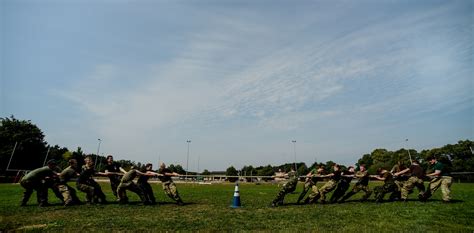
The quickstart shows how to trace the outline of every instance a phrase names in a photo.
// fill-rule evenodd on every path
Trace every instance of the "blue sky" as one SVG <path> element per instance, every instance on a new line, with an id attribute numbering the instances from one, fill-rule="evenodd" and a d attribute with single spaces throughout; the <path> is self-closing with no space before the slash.
<path id="1" fill-rule="evenodd" d="M 201 169 L 223 170 L 230 166 L 280 164 L 294 161 L 294 149 L 292 140 L 296 140 L 296 159 L 308 163 L 331 160 L 344 164 L 353 164 L 362 155 L 376 148 L 398 149 L 407 146 L 418 150 L 436 147 L 466 139 L 474 140 L 473 109 L 473 1 L 154 1 L 42 1 L 0 0 L 1 20 L 1 65 L 0 112 L 2 117 L 13 115 L 20 119 L 30 119 L 44 131 L 48 143 L 61 145 L 73 150 L 79 146 L 89 153 L 96 153 L 98 138 L 102 139 L 101 154 L 113 154 L 118 159 L 157 163 L 158 159 L 186 166 L 187 140 L 191 140 L 189 170 Z"/>

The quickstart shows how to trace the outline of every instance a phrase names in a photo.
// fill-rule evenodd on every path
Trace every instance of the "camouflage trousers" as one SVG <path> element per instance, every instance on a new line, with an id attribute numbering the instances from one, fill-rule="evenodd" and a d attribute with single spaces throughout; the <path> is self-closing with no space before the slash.
<path id="1" fill-rule="evenodd" d="M 174 182 L 170 181 L 162 183 L 162 186 L 165 193 L 172 199 L 179 203 L 182 203 L 182 201 L 177 190 L 177 188 Z"/>
<path id="2" fill-rule="evenodd" d="M 401 188 L 401 199 L 405 200 L 407 199 L 410 192 L 412 192 L 415 187 L 419 190 L 419 196 L 421 197 L 423 194 L 425 190 L 424 181 L 421 179 L 415 176 L 411 176 L 407 181 L 403 183 L 403 185 Z"/>
<path id="3" fill-rule="evenodd" d="M 315 184 L 311 181 L 306 181 L 304 184 L 303 190 L 302 191 L 299 197 L 298 198 L 297 203 L 300 203 L 303 199 L 309 190 L 311 190 L 311 189 Z"/>
<path id="4" fill-rule="evenodd" d="M 63 198 L 64 202 L 65 205 L 78 204 L 80 203 L 80 201 L 78 197 L 77 198 L 76 190 L 68 185 L 66 184 L 59 184 L 58 187 L 59 191 L 60 191 Z"/>
<path id="5" fill-rule="evenodd" d="M 448 176 L 443 176 L 441 177 L 437 177 L 431 180 L 429 185 L 428 196 L 427 194 L 428 197 L 432 195 L 437 189 L 441 187 L 443 201 L 445 201 L 449 202 L 451 199 L 451 192 L 450 188 L 452 184 L 452 177 Z"/>
<path id="6" fill-rule="evenodd" d="M 296 190 L 296 183 L 287 183 L 283 185 L 276 197 L 272 202 L 272 203 L 276 205 L 280 205 L 284 203 L 283 202 L 285 195 L 292 192 Z"/>
<path id="7" fill-rule="evenodd" d="M 306 197 L 305 203 L 314 203 L 318 200 L 320 196 L 320 192 L 317 186 L 315 185 L 314 184 L 311 188 L 311 192 L 307 198 Z"/>
<path id="8" fill-rule="evenodd" d="M 77 189 L 85 193 L 86 193 L 86 202 L 89 203 L 95 203 L 100 201 L 101 203 L 105 203 L 107 202 L 104 194 L 99 184 L 94 181 L 95 182 L 85 183 L 77 183 L 76 185 Z"/>
<path id="9" fill-rule="evenodd" d="M 45 204 L 47 203 L 47 199 L 46 194 L 47 196 L 47 190 L 41 182 L 21 181 L 20 184 L 25 190 L 23 194 L 23 197 L 21 203 L 22 206 L 26 205 L 34 190 L 35 191 L 36 191 L 37 200 L 38 204 Z"/>
<path id="10" fill-rule="evenodd" d="M 367 185 L 359 184 L 355 184 L 351 191 L 346 194 L 342 199 L 341 201 L 344 201 L 348 199 L 352 196 L 360 191 L 362 191 L 365 193 L 361 199 L 361 201 L 364 201 L 368 199 L 372 193 L 372 192 L 368 186 Z"/>
<path id="11" fill-rule="evenodd" d="M 337 181 L 333 180 L 330 180 L 322 186 L 319 191 L 320 195 L 320 198 L 322 202 L 325 202 L 326 196 L 326 194 L 330 192 L 336 188 L 337 186 Z"/>
<path id="12" fill-rule="evenodd" d="M 126 190 L 130 190 L 130 191 L 135 193 L 140 197 L 141 201 L 145 203 L 146 201 L 145 197 L 142 190 L 132 181 L 128 182 L 121 182 L 119 185 L 117 189 L 117 193 L 119 197 L 119 201 L 120 203 L 124 203 L 128 202 L 128 198 L 126 194 Z"/>
<path id="13" fill-rule="evenodd" d="M 382 202 L 384 197 L 387 193 L 391 193 L 389 200 L 392 201 L 400 197 L 400 192 L 397 185 L 394 183 L 389 183 L 381 186 L 378 186 L 374 188 L 375 200 L 377 202 Z"/>

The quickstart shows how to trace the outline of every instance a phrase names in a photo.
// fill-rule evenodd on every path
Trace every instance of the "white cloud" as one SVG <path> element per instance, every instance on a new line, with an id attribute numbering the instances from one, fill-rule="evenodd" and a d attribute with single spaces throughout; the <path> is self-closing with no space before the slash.
<path id="1" fill-rule="evenodd" d="M 116 150 L 128 153 L 147 154 L 150 150 L 143 144 L 174 135 L 182 137 L 191 131 L 200 133 L 204 137 L 222 137 L 222 135 L 206 135 L 207 127 L 217 131 L 216 126 L 229 125 L 228 130 L 238 135 L 244 122 L 248 124 L 245 129 L 265 130 L 269 132 L 282 133 L 312 126 L 319 121 L 324 122 L 342 120 L 350 115 L 357 124 L 375 116 L 382 118 L 394 113 L 402 113 L 408 110 L 420 113 L 452 104 L 456 104 L 463 96 L 458 96 L 451 101 L 444 98 L 456 91 L 456 85 L 445 85 L 444 81 L 420 88 L 410 80 L 415 71 L 420 71 L 418 64 L 428 67 L 434 63 L 443 63 L 443 58 L 436 57 L 420 61 L 420 57 L 434 53 L 457 52 L 457 47 L 449 47 L 443 39 L 439 41 L 442 51 L 435 51 L 429 46 L 424 47 L 416 37 L 428 38 L 436 23 L 429 21 L 441 11 L 437 9 L 423 14 L 411 15 L 353 29 L 330 41 L 311 40 L 318 33 L 323 33 L 324 29 L 305 28 L 295 33 L 294 37 L 274 37 L 280 30 L 243 19 L 219 16 L 208 28 L 195 33 L 177 56 L 164 63 L 148 64 L 141 67 L 129 67 L 107 64 L 97 66 L 92 74 L 79 81 L 67 92 L 62 94 L 81 106 L 90 114 L 99 117 L 98 130 L 102 137 L 107 138 Z M 446 95 L 436 96 L 433 91 L 445 91 Z M 452 66 L 444 66 L 437 69 L 451 70 Z M 120 86 L 125 79 L 131 85 Z M 141 146 L 131 148 L 126 142 Z M 434 104 L 425 109 L 425 104 Z M 240 123 L 233 125 L 234 120 Z"/>

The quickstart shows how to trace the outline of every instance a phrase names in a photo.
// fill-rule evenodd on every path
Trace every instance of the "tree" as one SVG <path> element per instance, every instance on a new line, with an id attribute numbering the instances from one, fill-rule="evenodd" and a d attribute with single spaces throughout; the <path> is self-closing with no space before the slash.
<path id="1" fill-rule="evenodd" d="M 248 176 L 255 175 L 257 174 L 257 170 L 251 165 L 247 166 L 244 166 L 241 170 L 243 175 Z"/>
<path id="2" fill-rule="evenodd" d="M 231 167 L 227 168 L 226 172 L 226 176 L 238 176 L 238 172 L 233 166 L 229 166 Z M 228 177 L 228 179 L 230 182 L 234 182 L 238 180 L 238 178 L 236 177 Z"/>
<path id="3" fill-rule="evenodd" d="M 365 154 L 358 160 L 358 164 L 357 165 L 365 164 L 366 168 L 368 168 L 373 165 L 373 159 L 372 159 L 370 154 Z"/>
<path id="4" fill-rule="evenodd" d="M 69 158 L 65 159 L 63 156 L 66 152 L 69 152 L 68 149 L 64 147 L 62 148 L 58 145 L 56 145 L 52 147 L 50 146 L 48 146 L 49 151 L 47 160 L 52 159 L 53 159 L 56 161 L 57 161 L 59 167 L 67 167 Z"/>
<path id="5" fill-rule="evenodd" d="M 181 174 L 186 174 L 186 172 L 181 165 L 180 166 L 179 164 L 175 166 L 176 173 Z"/>
<path id="6" fill-rule="evenodd" d="M 42 166 L 46 155 L 46 143 L 43 132 L 34 124 L 30 121 L 16 119 L 13 115 L 9 118 L 1 118 L 0 127 L 0 164 L 3 164 L 0 168 L 0 174 L 7 168 L 15 143 L 17 143 L 16 149 L 10 165 L 10 169 L 26 169 L 30 170 Z"/>
<path id="7" fill-rule="evenodd" d="M 72 156 L 71 157 L 72 159 L 76 159 L 78 163 L 78 167 L 80 168 L 83 164 L 84 166 L 84 160 L 85 156 L 80 146 L 79 148 L 78 146 L 77 150 L 72 152 Z"/>
<path id="8" fill-rule="evenodd" d="M 392 158 L 393 152 L 391 152 L 385 149 L 376 149 L 371 153 L 371 157 L 373 160 L 373 164 L 368 170 L 368 172 L 372 174 L 377 172 L 376 171 L 380 168 L 382 168 L 390 170 L 391 168 L 394 164 L 392 164 L 393 159 Z"/>
<path id="9" fill-rule="evenodd" d="M 211 175 L 210 171 L 206 170 L 208 169 L 203 169 L 205 170 L 202 172 L 202 175 Z"/>
<path id="10" fill-rule="evenodd" d="M 275 172 L 272 166 L 270 165 L 268 165 L 264 167 L 259 167 L 255 170 L 257 170 L 257 175 L 260 176 L 273 176 Z M 271 180 L 271 178 L 261 178 L 264 180 Z"/>
<path id="11" fill-rule="evenodd" d="M 309 168 L 307 167 L 305 163 L 301 163 L 297 164 L 298 169 L 297 172 L 300 175 L 305 175 L 309 172 Z"/>
<path id="12" fill-rule="evenodd" d="M 325 171 L 328 173 L 332 173 L 334 170 L 334 168 L 333 168 L 336 163 L 332 161 L 327 161 L 325 165 Z"/>

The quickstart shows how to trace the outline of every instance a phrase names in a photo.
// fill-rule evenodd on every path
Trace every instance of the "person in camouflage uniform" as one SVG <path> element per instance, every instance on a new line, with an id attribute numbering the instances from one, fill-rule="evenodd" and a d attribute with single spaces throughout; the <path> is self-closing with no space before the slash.
<path id="1" fill-rule="evenodd" d="M 340 203 L 341 203 L 348 199 L 353 195 L 359 192 L 360 191 L 364 191 L 365 193 L 363 197 L 362 196 L 361 201 L 366 201 L 370 196 L 372 192 L 368 186 L 369 180 L 370 178 L 364 164 L 360 164 L 359 167 L 359 172 L 358 170 L 354 176 L 354 177 L 359 179 L 355 185 L 353 186 L 352 190 L 345 195 L 344 196 L 340 201 Z"/>
<path id="2" fill-rule="evenodd" d="M 369 177 L 375 178 L 379 180 L 384 181 L 384 183 L 382 186 L 378 186 L 374 188 L 375 199 L 376 203 L 380 203 L 383 202 L 383 199 L 386 194 L 391 193 L 389 200 L 392 201 L 399 197 L 400 196 L 400 192 L 397 185 L 395 183 L 392 173 L 391 173 L 385 169 L 379 169 L 379 176 L 371 176 Z"/>
<path id="3" fill-rule="evenodd" d="M 160 175 L 158 177 L 162 183 L 162 187 L 165 192 L 171 199 L 175 200 L 178 205 L 184 205 L 184 203 L 181 198 L 177 190 L 177 188 L 171 177 L 174 176 L 179 176 L 179 174 L 175 172 L 171 172 L 168 168 L 167 169 L 165 163 L 160 163 L 160 168 L 158 172 Z"/>
<path id="4" fill-rule="evenodd" d="M 138 179 L 137 183 L 139 187 L 143 192 L 144 196 L 148 203 L 152 204 L 156 204 L 156 200 L 154 194 L 153 195 L 153 190 L 151 186 L 148 182 L 150 176 L 146 175 L 140 175 Z M 142 173 L 152 172 L 152 166 L 154 166 L 150 163 L 149 163 L 145 165 L 145 170 L 141 172 L 144 172 Z"/>
<path id="5" fill-rule="evenodd" d="M 107 175 L 106 173 L 96 172 L 94 168 L 94 163 L 91 157 L 87 156 L 84 160 L 85 165 L 82 166 L 82 170 L 77 180 L 76 185 L 77 189 L 85 193 L 86 193 L 86 203 L 90 204 L 99 203 L 106 204 L 107 202 L 105 195 L 102 190 L 101 187 L 93 178 L 94 175 L 103 175 L 103 176 Z"/>
<path id="6" fill-rule="evenodd" d="M 35 169 L 27 174 L 21 179 L 20 184 L 25 190 L 23 194 L 23 197 L 20 205 L 25 207 L 27 203 L 34 190 L 37 194 L 37 199 L 39 206 L 48 206 L 47 197 L 47 190 L 43 182 L 47 177 L 51 177 L 59 175 L 55 171 L 56 167 L 56 163 L 53 159 L 47 162 L 47 166 Z"/>
<path id="7" fill-rule="evenodd" d="M 297 173 L 292 168 L 290 172 L 289 173 L 284 175 L 285 177 L 288 176 L 289 178 L 288 182 L 285 183 L 281 188 L 275 199 L 272 201 L 271 206 L 274 207 L 278 206 L 283 204 L 283 202 L 285 195 L 292 192 L 296 190 L 298 179 Z"/>
<path id="8" fill-rule="evenodd" d="M 316 185 L 318 178 L 315 176 L 324 172 L 324 169 L 321 167 L 318 168 L 313 168 L 306 176 L 306 177 L 303 189 L 299 197 L 298 196 L 297 204 L 299 204 L 303 199 L 309 190 L 312 190 L 312 193 L 319 193 L 318 189 Z"/>
<path id="9" fill-rule="evenodd" d="M 411 173 L 409 179 L 405 182 L 401 188 L 401 199 L 402 201 L 406 201 L 408 197 L 409 193 L 413 192 L 413 190 L 416 186 L 419 191 L 418 195 L 420 200 L 421 200 L 425 191 L 425 188 L 423 179 L 425 174 L 423 168 L 422 168 L 417 160 L 413 160 L 412 164 L 410 167 L 403 170 L 394 174 L 396 176 L 400 176 L 407 173 Z"/>
<path id="10" fill-rule="evenodd" d="M 133 181 L 138 175 L 143 176 L 156 176 L 157 174 L 158 173 L 151 172 L 143 173 L 139 171 L 132 166 L 130 170 L 128 172 L 122 169 L 121 170 L 125 173 L 122 178 L 120 183 L 117 189 L 117 193 L 119 197 L 119 204 L 124 204 L 128 202 L 128 198 L 126 194 L 126 190 L 129 190 L 137 194 L 140 198 L 143 203 L 143 204 L 147 205 L 152 204 L 146 199 L 142 189 L 140 189 L 138 185 L 133 182 Z"/>
<path id="11" fill-rule="evenodd" d="M 80 204 L 81 202 L 77 196 L 76 191 L 76 190 L 68 185 L 68 182 L 73 178 L 77 176 L 78 176 L 78 174 L 76 170 L 77 168 L 77 163 L 76 159 L 71 159 L 67 162 L 69 162 L 69 166 L 62 171 L 59 176 L 60 180 L 60 182 L 58 186 L 58 188 L 62 195 L 64 201 L 64 205 L 67 206 L 75 204 Z"/>
<path id="12" fill-rule="evenodd" d="M 450 188 L 452 184 L 452 178 L 449 174 L 444 164 L 440 162 L 434 157 L 430 157 L 427 159 L 433 167 L 434 172 L 426 175 L 427 176 L 432 178 L 429 184 L 429 188 L 423 196 L 424 200 L 428 199 L 437 189 L 441 187 L 442 194 L 442 198 L 444 202 L 451 202 L 451 192 Z"/>
<path id="13" fill-rule="evenodd" d="M 331 178 L 319 189 L 319 198 L 323 204 L 326 202 L 326 194 L 330 192 L 336 188 L 338 183 L 341 178 L 342 173 L 338 164 L 334 164 L 333 168 L 333 172 L 327 175 L 320 177 L 327 177 Z M 312 203 L 317 202 L 317 197 L 316 199 L 312 201 Z"/>
<path id="14" fill-rule="evenodd" d="M 45 193 L 45 197 L 46 203 L 48 200 L 48 193 L 49 189 L 51 189 L 56 197 L 60 200 L 62 204 L 64 204 L 64 200 L 61 192 L 59 189 L 60 180 L 58 176 L 53 176 L 49 177 L 46 177 L 43 181 L 44 189 Z M 60 172 L 60 170 L 58 170 L 54 172 Z"/>
<path id="15" fill-rule="evenodd" d="M 340 180 L 338 184 L 329 201 L 331 203 L 335 203 L 339 201 L 344 195 L 349 188 L 352 180 L 354 176 L 354 167 L 350 166 L 347 170 L 342 172 L 342 175 Z"/>

